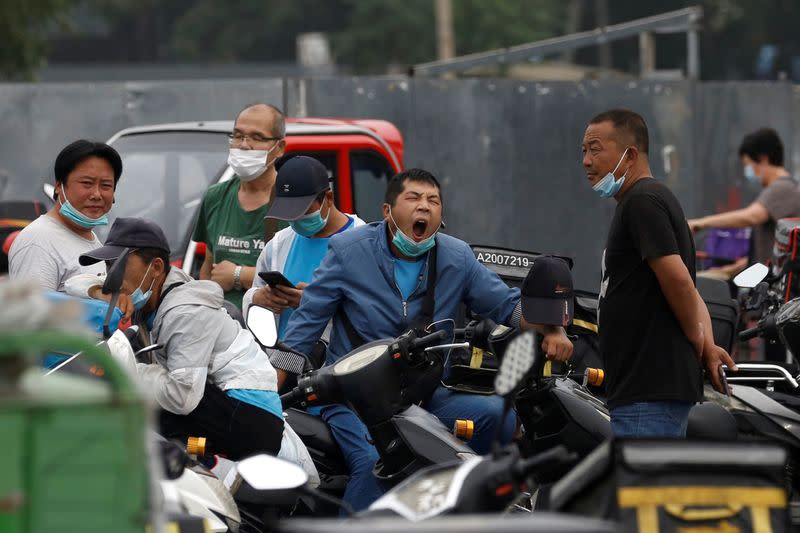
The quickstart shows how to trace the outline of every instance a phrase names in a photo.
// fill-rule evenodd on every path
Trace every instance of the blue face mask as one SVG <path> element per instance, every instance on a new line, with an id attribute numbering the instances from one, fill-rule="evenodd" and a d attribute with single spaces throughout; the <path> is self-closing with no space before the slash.
<path id="1" fill-rule="evenodd" d="M 612 172 L 610 172 L 603 178 L 593 186 L 593 190 L 602 198 L 608 198 L 612 197 L 618 193 L 624 183 L 626 176 L 624 175 L 616 181 L 614 174 L 619 167 L 627 152 L 628 148 L 626 148 L 621 157 L 617 165 Z"/>
<path id="2" fill-rule="evenodd" d="M 390 209 L 389 211 L 390 217 L 395 226 L 394 236 L 392 242 L 401 254 L 408 257 L 419 257 L 435 246 L 435 237 L 439 228 L 429 237 L 419 242 L 415 241 L 404 234 L 394 220 Z"/>
<path id="3" fill-rule="evenodd" d="M 94 227 L 108 224 L 108 219 L 107 214 L 95 219 L 88 217 L 77 210 L 71 205 L 62 188 L 59 198 L 61 205 L 59 209 L 60 214 L 77 225 L 86 229 L 90 229 Z M 61 199 L 62 195 L 65 199 Z"/>
<path id="4" fill-rule="evenodd" d="M 321 211 L 324 201 L 320 208 L 320 209 L 311 214 L 305 215 L 295 220 L 289 222 L 292 229 L 299 235 L 310 238 L 322 231 L 326 225 L 330 214 L 330 209 L 324 220 L 321 215 Z"/>
<path id="5" fill-rule="evenodd" d="M 151 265 L 149 264 L 140 284 L 130 296 L 132 303 L 134 307 L 135 311 L 141 310 L 147 302 L 148 302 L 152 295 L 152 288 L 155 278 L 151 283 L 150 287 L 147 291 L 143 293 L 141 289 L 141 285 L 143 284 Z"/>
<path id="6" fill-rule="evenodd" d="M 744 175 L 748 183 L 760 186 L 761 182 L 760 177 L 756 175 L 752 165 L 749 164 L 744 167 Z"/>

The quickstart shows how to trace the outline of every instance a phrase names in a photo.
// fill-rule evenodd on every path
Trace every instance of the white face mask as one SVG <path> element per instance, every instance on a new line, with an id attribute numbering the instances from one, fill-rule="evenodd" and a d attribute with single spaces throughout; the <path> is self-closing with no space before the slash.
<path id="1" fill-rule="evenodd" d="M 269 154 L 275 147 L 269 150 L 247 150 L 232 148 L 229 151 L 228 163 L 231 167 L 236 175 L 243 181 L 248 182 L 253 180 L 262 175 L 273 161 L 269 161 Z"/>

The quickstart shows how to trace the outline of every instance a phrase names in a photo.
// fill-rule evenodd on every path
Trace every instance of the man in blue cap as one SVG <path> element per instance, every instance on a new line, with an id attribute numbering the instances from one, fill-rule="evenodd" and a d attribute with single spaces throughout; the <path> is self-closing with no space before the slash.
<path id="1" fill-rule="evenodd" d="M 330 238 L 334 235 L 365 224 L 357 215 L 346 215 L 336 208 L 327 170 L 324 165 L 314 158 L 306 156 L 294 156 L 279 165 L 275 188 L 275 199 L 267 217 L 287 221 L 291 227 L 280 230 L 264 248 L 257 261 L 256 272 L 280 272 L 294 287 L 279 285 L 270 286 L 259 276 L 254 277 L 253 288 L 247 291 L 243 299 L 243 310 L 245 314 L 252 303 L 272 310 L 278 318 L 278 334 L 282 335 L 292 313 L 299 305 L 304 289 L 312 280 L 313 274 L 327 252 Z"/>

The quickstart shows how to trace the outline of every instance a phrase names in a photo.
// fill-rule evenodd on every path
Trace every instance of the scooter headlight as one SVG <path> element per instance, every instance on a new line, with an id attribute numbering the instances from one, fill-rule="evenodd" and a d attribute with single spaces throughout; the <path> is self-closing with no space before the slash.
<path id="1" fill-rule="evenodd" d="M 422 470 L 393 489 L 370 506 L 370 511 L 381 510 L 390 510 L 412 521 L 424 520 L 444 513 L 455 505 L 462 484 L 471 470 L 481 462 L 480 458 L 475 457 L 465 462 L 446 465 L 439 465 Z"/>

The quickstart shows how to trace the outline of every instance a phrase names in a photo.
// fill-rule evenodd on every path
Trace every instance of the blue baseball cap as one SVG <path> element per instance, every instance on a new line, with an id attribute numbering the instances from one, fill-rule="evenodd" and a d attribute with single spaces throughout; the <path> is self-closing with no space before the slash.
<path id="1" fill-rule="evenodd" d="M 320 193 L 330 189 L 330 179 L 326 167 L 316 159 L 312 157 L 299 155 L 290 158 L 282 163 L 278 168 L 273 203 L 266 217 L 289 221 L 297 219 L 305 215 L 309 207 Z"/>

